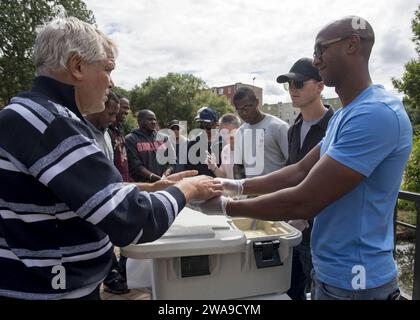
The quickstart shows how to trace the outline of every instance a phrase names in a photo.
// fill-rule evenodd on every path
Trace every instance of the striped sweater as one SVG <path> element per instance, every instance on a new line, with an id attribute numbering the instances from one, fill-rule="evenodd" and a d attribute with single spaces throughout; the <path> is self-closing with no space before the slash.
<path id="1" fill-rule="evenodd" d="M 74 88 L 47 77 L 36 77 L 31 91 L 15 97 L 0 113 L 0 296 L 24 299 L 65 299 L 82 297 L 92 292 L 105 278 L 111 266 L 112 244 L 121 247 L 131 244 L 154 241 L 163 235 L 185 204 L 185 197 L 177 187 L 171 187 L 161 192 L 151 193 L 141 192 L 134 184 L 123 184 L 121 176 L 114 166 L 104 155 L 98 147 L 94 137 L 77 108 L 74 97 Z"/>

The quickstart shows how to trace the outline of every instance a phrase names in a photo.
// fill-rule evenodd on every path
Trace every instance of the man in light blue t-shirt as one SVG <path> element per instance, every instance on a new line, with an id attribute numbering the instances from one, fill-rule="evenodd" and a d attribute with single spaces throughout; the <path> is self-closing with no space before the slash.
<path id="1" fill-rule="evenodd" d="M 297 163 L 265 176 L 244 181 L 224 180 L 225 193 L 231 195 L 247 194 L 266 195 L 252 199 L 236 201 L 221 197 L 202 205 L 204 212 L 213 213 L 222 211 L 230 216 L 243 216 L 269 220 L 308 219 L 315 217 L 311 240 L 314 270 L 312 276 L 312 299 L 395 299 L 399 294 L 396 265 L 393 256 L 393 211 L 397 198 L 403 172 L 412 147 L 412 128 L 401 101 L 389 93 L 381 86 L 372 84 L 368 64 L 375 37 L 373 30 L 368 22 L 358 17 L 347 17 L 329 24 L 318 33 L 315 44 L 314 65 L 318 68 L 325 85 L 334 87 L 343 105 L 330 120 L 325 137 L 304 159 Z"/>

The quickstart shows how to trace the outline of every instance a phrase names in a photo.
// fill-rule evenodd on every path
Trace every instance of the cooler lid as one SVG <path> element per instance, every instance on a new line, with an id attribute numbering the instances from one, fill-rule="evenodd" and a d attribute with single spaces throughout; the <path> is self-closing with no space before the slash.
<path id="1" fill-rule="evenodd" d="M 217 254 L 225 254 L 244 251 L 246 246 L 246 238 L 243 232 L 234 227 L 231 220 L 223 215 L 209 216 L 189 208 L 184 208 L 180 213 L 166 233 L 159 239 L 150 243 L 135 245 L 130 245 L 122 249 L 123 255 L 130 258 L 141 259 L 160 258 Z"/>

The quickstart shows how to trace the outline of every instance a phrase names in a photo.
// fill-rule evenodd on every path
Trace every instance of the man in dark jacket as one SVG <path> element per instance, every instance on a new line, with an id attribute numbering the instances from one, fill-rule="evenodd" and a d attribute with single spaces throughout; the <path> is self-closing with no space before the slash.
<path id="1" fill-rule="evenodd" d="M 321 141 L 325 134 L 328 123 L 333 114 L 332 108 L 323 104 L 321 100 L 321 93 L 324 89 L 324 85 L 320 76 L 317 68 L 313 66 L 313 60 L 309 58 L 302 58 L 295 63 L 287 74 L 281 75 L 277 78 L 277 83 L 286 83 L 294 108 L 300 108 L 300 113 L 293 124 L 288 131 L 288 141 L 289 157 L 286 164 L 288 165 L 297 163 L 314 147 Z M 312 269 L 310 238 L 313 222 L 312 220 L 293 220 L 288 222 L 298 228 L 302 233 L 303 238 L 302 243 L 297 246 L 293 253 L 293 258 L 291 287 L 287 294 L 294 300 L 301 300 L 306 298 L 305 294 L 310 292 L 311 280 L 310 274 Z"/>
<path id="2" fill-rule="evenodd" d="M 168 137 L 156 131 L 157 125 L 156 115 L 150 110 L 145 109 L 139 111 L 137 118 L 139 129 L 134 129 L 131 133 L 126 136 L 126 143 L 129 169 L 130 175 L 135 181 L 144 182 L 155 182 L 172 174 L 176 163 L 176 156 L 172 146 L 168 141 Z"/>
<path id="3" fill-rule="evenodd" d="M 223 140 L 218 131 L 218 124 L 219 116 L 217 112 L 210 107 L 203 107 L 198 110 L 195 120 L 199 125 L 201 132 L 193 139 L 188 142 L 188 156 L 186 168 L 188 170 L 197 170 L 200 175 L 205 175 L 215 177 L 215 173 L 208 168 L 208 154 L 216 154 L 216 163 L 218 167 L 221 162 L 221 154 L 223 147 Z"/>

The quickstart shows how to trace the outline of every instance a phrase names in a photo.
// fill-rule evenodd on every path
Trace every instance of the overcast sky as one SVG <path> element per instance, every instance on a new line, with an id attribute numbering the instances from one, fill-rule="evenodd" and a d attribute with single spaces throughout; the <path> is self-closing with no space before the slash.
<path id="1" fill-rule="evenodd" d="M 376 42 L 371 60 L 371 73 L 374 82 L 383 84 L 389 89 L 393 89 L 390 77 L 400 77 L 404 70 L 404 63 L 416 56 L 412 40 L 411 23 L 420 0 L 334 0 L 319 0 L 315 1 L 301 0 L 228 0 L 84 0 L 88 7 L 93 12 L 99 27 L 117 43 L 120 53 L 113 76 L 114 82 L 125 89 L 131 89 L 136 84 L 140 85 L 148 76 L 157 77 L 164 76 L 169 72 L 190 73 L 203 79 L 209 87 L 229 85 L 238 82 L 252 84 L 255 76 L 255 85 L 263 88 L 264 103 L 290 102 L 288 95 L 275 80 L 279 74 L 288 72 L 294 61 L 304 56 L 311 57 L 316 33 L 328 22 L 349 15 L 359 15 L 371 22 L 376 34 Z M 326 97 L 336 97 L 334 90 L 330 88 L 323 92 Z"/>

